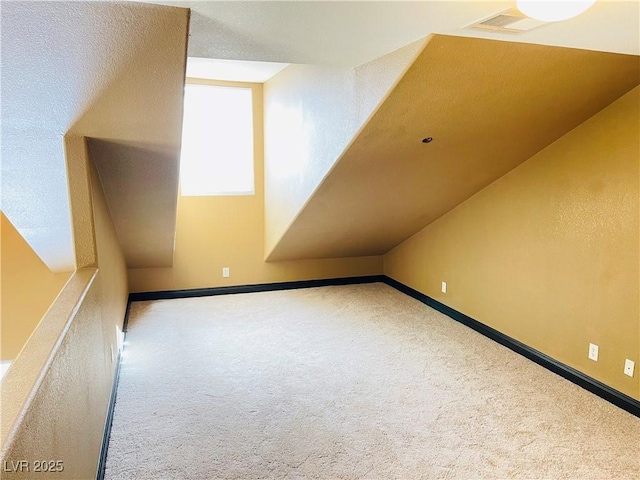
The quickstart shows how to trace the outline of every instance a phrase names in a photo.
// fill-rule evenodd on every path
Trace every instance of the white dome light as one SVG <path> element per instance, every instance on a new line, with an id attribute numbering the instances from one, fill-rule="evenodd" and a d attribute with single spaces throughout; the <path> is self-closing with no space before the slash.
<path id="1" fill-rule="evenodd" d="M 517 6 L 520 11 L 527 16 L 534 19 L 548 22 L 552 22 L 566 20 L 576 16 L 584 12 L 594 4 L 596 0 L 561 0 L 557 1 L 547 0 L 517 0 Z"/>

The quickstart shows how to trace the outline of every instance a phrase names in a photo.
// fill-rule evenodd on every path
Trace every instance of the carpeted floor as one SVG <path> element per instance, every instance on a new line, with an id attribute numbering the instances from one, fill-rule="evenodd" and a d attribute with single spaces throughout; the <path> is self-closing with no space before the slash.
<path id="1" fill-rule="evenodd" d="M 447 479 L 640 479 L 640 420 L 437 312 L 381 283 L 187 299 L 141 302 L 132 305 L 108 455 L 106 479 L 398 479 L 438 478 Z"/>

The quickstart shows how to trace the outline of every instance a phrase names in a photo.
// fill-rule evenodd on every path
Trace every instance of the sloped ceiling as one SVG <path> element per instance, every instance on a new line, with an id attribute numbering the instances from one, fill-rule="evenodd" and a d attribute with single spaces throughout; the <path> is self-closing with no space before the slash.
<path id="1" fill-rule="evenodd" d="M 637 56 L 438 35 L 430 39 L 420 56 L 337 162 L 270 254 L 268 260 L 357 256 L 383 254 L 590 117 L 640 82 L 640 63 Z M 425 137 L 433 137 L 432 143 L 422 143 Z"/>
<path id="2" fill-rule="evenodd" d="M 173 254 L 177 201 L 179 147 L 160 144 L 109 140 L 91 138 L 89 142 L 90 151 L 98 169 L 119 241 L 128 267 L 133 268 L 172 266 Z"/>
<path id="3" fill-rule="evenodd" d="M 94 136 L 120 142 L 136 141 L 164 149 L 167 153 L 160 161 L 167 162 L 160 171 L 171 176 L 172 180 L 164 195 L 172 198 L 173 205 L 162 199 L 157 203 L 170 208 L 146 211 L 147 217 L 161 215 L 170 218 L 174 215 L 177 191 L 178 149 L 180 142 L 181 106 L 189 10 L 128 2 L 41 2 L 3 1 L 1 5 L 2 67 L 2 210 L 45 263 L 54 271 L 69 271 L 74 269 L 74 255 L 63 141 L 65 135 Z M 121 158 L 117 147 L 100 149 L 100 165 Z M 141 227 L 149 237 L 162 237 L 163 233 L 144 222 Z M 149 180 L 154 180 L 154 173 L 149 171 Z M 145 191 L 144 183 L 135 188 Z"/>
<path id="4" fill-rule="evenodd" d="M 129 2 L 0 2 L 2 51 L 2 209 L 46 264 L 55 271 L 73 270 L 74 258 L 62 137 L 69 134 L 91 137 L 90 146 L 102 178 L 118 233 L 130 266 L 170 266 L 177 185 L 182 90 L 188 10 Z M 434 32 L 465 36 L 492 36 L 461 29 L 466 25 L 516 4 L 512 1 L 416 2 L 166 2 L 151 0 L 147 2 L 193 8 L 189 54 L 227 59 L 352 66 L 371 60 Z M 638 1 L 601 1 L 577 19 L 545 26 L 517 37 L 503 36 L 501 40 L 639 54 Z M 283 250 L 290 248 L 292 257 L 339 254 L 334 248 L 299 249 L 298 234 L 290 231 L 272 257 L 284 256 Z M 587 89 L 577 89 L 586 95 L 578 104 L 595 105 L 597 101 Z M 430 146 L 435 153 L 443 138 L 442 134 Z M 318 208 L 310 203 L 299 218 L 309 220 L 307 209 Z M 364 242 L 358 252 L 371 250 L 371 243 Z M 138 176 L 134 187 L 128 175 Z M 450 68 L 444 60 L 439 68 Z M 470 75 L 460 67 L 459 75 Z M 490 174 L 481 177 L 486 182 Z"/>
<path id="5" fill-rule="evenodd" d="M 570 20 L 547 25 L 520 35 L 498 34 L 468 30 L 465 26 L 517 5 L 514 0 L 485 1 L 481 0 L 361 1 L 196 1 L 180 0 L 175 1 L 148 0 L 146 1 L 192 8 L 189 49 L 189 56 L 236 60 L 246 60 L 327 65 L 351 67 L 373 60 L 433 33 L 482 38 L 632 54 L 640 54 L 640 41 L 638 27 L 640 6 L 637 1 L 600 0 L 584 14 Z"/>

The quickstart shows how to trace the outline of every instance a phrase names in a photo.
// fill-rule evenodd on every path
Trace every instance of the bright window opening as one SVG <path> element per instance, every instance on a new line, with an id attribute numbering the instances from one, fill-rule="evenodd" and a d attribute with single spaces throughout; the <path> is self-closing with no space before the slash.
<path id="1" fill-rule="evenodd" d="M 187 84 L 185 88 L 181 159 L 180 164 L 181 193 L 185 196 L 238 195 L 254 195 L 254 178 L 252 92 L 250 88 L 229 87 L 200 84 Z"/>

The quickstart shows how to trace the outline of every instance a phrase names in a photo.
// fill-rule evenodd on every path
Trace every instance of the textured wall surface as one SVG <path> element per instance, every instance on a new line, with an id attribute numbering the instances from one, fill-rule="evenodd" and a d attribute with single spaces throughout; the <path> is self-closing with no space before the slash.
<path id="1" fill-rule="evenodd" d="M 1 255 L 1 285 L 0 300 L 1 304 L 0 333 L 1 342 L 0 351 L 0 360 L 14 360 L 49 307 L 71 275 L 71 273 L 52 273 L 16 230 L 3 213 L 0 213 L 1 220 L 0 233 Z"/>
<path id="2" fill-rule="evenodd" d="M 2 159 L 3 205 L 8 217 L 18 219 L 17 230 L 29 232 L 26 239 L 51 268 L 73 267 L 75 257 L 77 268 L 2 380 L 1 461 L 30 461 L 30 469 L 11 478 L 34 478 L 34 460 L 61 461 L 63 473 L 38 474 L 38 478 L 87 479 L 95 477 L 117 357 L 128 292 L 126 268 L 103 185 L 87 146 L 86 135 L 117 141 L 100 159 L 116 162 L 122 171 L 122 154 L 132 142 L 147 150 L 174 153 L 157 157 L 155 165 L 146 165 L 148 184 L 128 184 L 115 192 L 128 200 L 126 187 L 156 198 L 147 202 L 166 220 L 162 227 L 170 234 L 155 236 L 149 225 L 139 221 L 130 228 L 132 236 L 144 230 L 150 257 L 159 237 L 172 248 L 178 175 L 177 152 L 180 141 L 181 106 L 188 17 L 188 10 L 132 3 L 66 2 L 9 2 L 2 5 Z M 161 175 L 168 175 L 173 182 L 158 182 Z M 152 218 L 151 207 L 144 214 Z"/>
<path id="3" fill-rule="evenodd" d="M 97 267 L 97 258 L 95 232 L 95 223 L 93 213 L 89 164 L 87 160 L 89 153 L 87 139 L 82 136 L 67 134 L 64 139 L 68 186 L 71 203 L 70 205 L 76 264 L 76 269 L 91 267 Z"/>
<path id="4" fill-rule="evenodd" d="M 122 365 L 105 478 L 111 480 L 315 479 L 500 480 L 510 479 L 637 480 L 640 476 L 640 419 L 400 292 L 380 283 L 132 303 L 128 327 L 126 363 Z"/>
<path id="5" fill-rule="evenodd" d="M 173 155 L 160 158 L 172 164 L 173 192 L 165 188 L 162 216 L 169 219 L 160 231 L 170 230 L 168 244 L 172 241 L 178 169 L 178 153 L 181 131 L 182 87 L 186 49 L 188 10 L 130 2 L 17 2 L 3 2 L 1 11 L 2 31 L 2 209 L 40 257 L 53 271 L 71 271 L 74 267 L 74 241 L 70 218 L 63 136 L 69 134 L 157 145 Z M 137 187 L 139 192 L 147 191 L 144 184 Z M 115 148 L 110 154 L 116 158 L 119 152 Z M 150 186 L 151 194 L 160 195 Z M 132 236 L 138 231 L 134 225 Z"/>
<path id="6" fill-rule="evenodd" d="M 108 402 L 111 376 L 103 352 L 99 292 L 99 280 L 94 276 L 95 268 L 76 271 L 47 316 L 43 320 L 22 353 L 14 363 L 2 381 L 2 452 L 0 456 L 3 465 L 22 460 L 29 462 L 29 471 L 2 475 L 14 479 L 34 479 L 34 462 L 43 459 L 61 460 L 65 471 L 39 474 L 37 478 L 82 479 L 94 478 L 101 444 L 101 432 L 104 426 L 104 414 Z M 25 390 L 29 395 L 20 395 Z"/>
<path id="7" fill-rule="evenodd" d="M 128 289 L 125 258 L 120 246 L 115 228 L 97 170 L 92 161 L 89 159 L 92 204 L 94 221 L 98 269 L 98 277 L 100 285 L 100 297 L 101 321 L 103 336 L 101 345 L 94 348 L 98 351 L 103 350 L 98 354 L 103 356 L 107 361 L 109 376 L 114 371 L 115 365 L 111 356 L 117 356 L 119 345 L 118 331 L 121 333 L 128 299 Z"/>
<path id="8" fill-rule="evenodd" d="M 95 478 L 118 350 L 117 327 L 121 329 L 126 307 L 128 291 L 124 258 L 118 245 L 115 231 L 95 167 L 90 162 L 85 170 L 89 176 L 86 180 L 90 187 L 91 201 L 73 206 L 75 210 L 88 210 L 94 221 L 98 270 L 91 268 L 77 270 L 62 291 L 2 381 L 1 460 L 7 462 L 25 460 L 30 462 L 31 471 L 11 474 L 11 479 L 34 478 L 33 465 L 36 460 L 61 460 L 65 469 L 62 473 L 38 474 L 38 478 L 73 479 L 88 479 Z M 88 158 L 76 155 L 73 160 L 92 162 Z M 75 197 L 71 191 L 71 200 L 84 197 Z"/>
<path id="9" fill-rule="evenodd" d="M 269 254 L 304 204 L 339 157 L 357 132 L 423 47 L 426 41 L 418 41 L 371 62 L 352 69 L 303 65 L 292 65 L 265 83 L 265 157 L 266 250 Z"/>
<path id="10" fill-rule="evenodd" d="M 638 129 L 640 86 L 636 88 L 537 154 L 527 161 L 385 255 L 384 270 L 386 274 L 504 333 L 635 398 L 640 400 L 640 375 L 637 369 L 633 379 L 623 374 L 624 360 L 628 358 L 640 364 L 639 204 L 640 134 Z M 587 358 L 589 342 L 600 345 L 600 357 L 597 363 Z M 448 283 L 447 294 L 441 293 L 441 280 Z"/>
<path id="11" fill-rule="evenodd" d="M 263 179 L 264 165 L 263 158 L 262 85 L 223 83 L 227 85 L 253 86 L 254 125 L 255 138 L 254 147 L 255 195 L 235 196 L 179 197 L 178 204 L 174 261 L 172 268 L 147 268 L 129 269 L 129 282 L 131 290 L 135 292 L 263 283 L 285 281 L 378 274 L 382 273 L 382 256 L 341 259 L 328 259 L 285 262 L 264 262 L 264 184 Z M 221 277 L 222 267 L 229 267 L 231 275 L 227 278 Z"/>
<path id="12" fill-rule="evenodd" d="M 334 165 L 270 253 L 269 260 L 377 255 L 385 253 L 566 133 L 636 86 L 640 80 L 640 63 L 635 56 L 552 47 L 436 35 L 431 38 L 416 60 Z M 310 156 L 309 164 L 315 166 L 320 160 Z M 430 144 L 421 143 L 427 137 L 434 139 Z"/>

